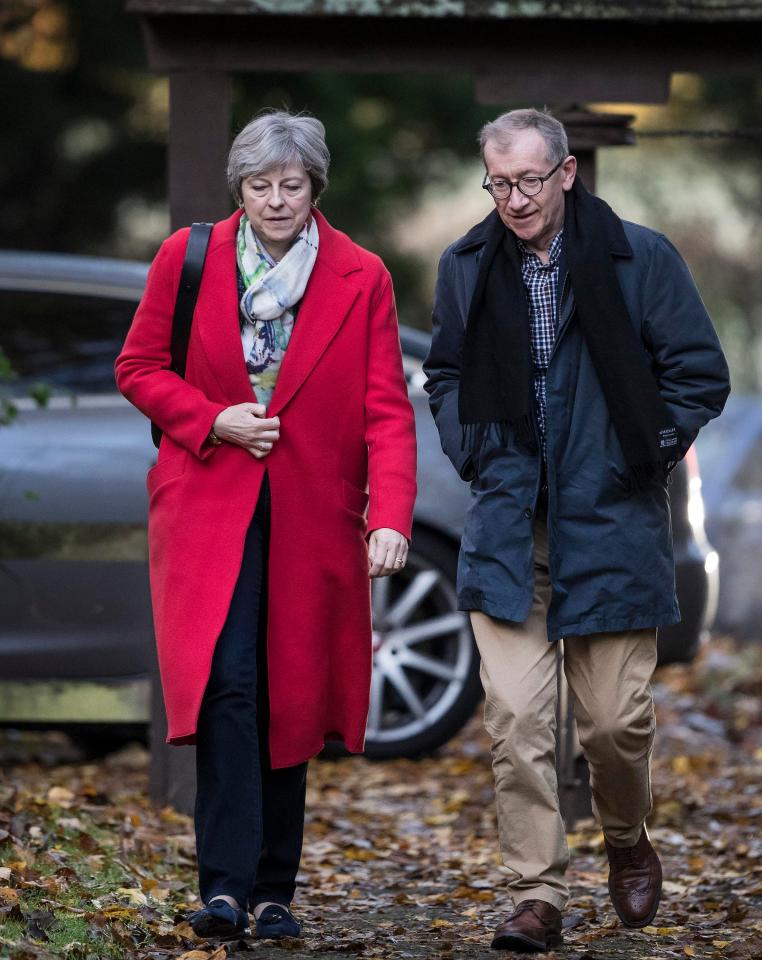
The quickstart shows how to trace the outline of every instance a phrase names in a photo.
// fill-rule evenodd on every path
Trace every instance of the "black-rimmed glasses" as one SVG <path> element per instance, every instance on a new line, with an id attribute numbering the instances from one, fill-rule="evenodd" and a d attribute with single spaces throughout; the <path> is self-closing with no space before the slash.
<path id="1" fill-rule="evenodd" d="M 525 176 L 515 182 L 502 178 L 497 178 L 490 180 L 489 175 L 485 174 L 484 182 L 482 184 L 482 188 L 488 191 L 495 200 L 502 200 L 510 197 L 513 187 L 517 187 L 524 196 L 531 197 L 538 195 L 542 191 L 544 183 L 564 164 L 565 158 L 560 161 L 545 176 Z"/>

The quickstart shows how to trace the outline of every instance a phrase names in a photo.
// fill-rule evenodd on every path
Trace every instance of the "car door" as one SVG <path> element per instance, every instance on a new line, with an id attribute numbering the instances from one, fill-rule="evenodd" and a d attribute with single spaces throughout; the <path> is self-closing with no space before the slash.
<path id="1" fill-rule="evenodd" d="M 119 678 L 147 673 L 152 635 L 147 572 L 145 473 L 154 456 L 146 421 L 116 393 L 112 366 L 135 308 L 134 300 L 68 292 L 71 285 L 45 276 L 42 290 L 0 290 L 0 344 L 19 376 L 10 386 L 20 411 L 13 424 L 0 428 L 0 651 L 4 679 Z M 52 396 L 44 408 L 25 397 L 35 384 L 44 384 Z"/>

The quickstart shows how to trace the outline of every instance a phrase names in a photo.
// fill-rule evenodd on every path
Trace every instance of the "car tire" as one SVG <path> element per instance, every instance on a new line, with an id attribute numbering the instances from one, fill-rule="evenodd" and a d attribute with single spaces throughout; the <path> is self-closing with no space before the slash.
<path id="1" fill-rule="evenodd" d="M 467 615 L 458 611 L 455 584 L 458 549 L 454 542 L 425 528 L 415 528 L 405 569 L 392 577 L 376 580 L 373 585 L 374 645 L 374 665 L 365 753 L 371 759 L 412 758 L 430 753 L 454 737 L 472 716 L 482 694 L 479 672 L 479 657 Z"/>

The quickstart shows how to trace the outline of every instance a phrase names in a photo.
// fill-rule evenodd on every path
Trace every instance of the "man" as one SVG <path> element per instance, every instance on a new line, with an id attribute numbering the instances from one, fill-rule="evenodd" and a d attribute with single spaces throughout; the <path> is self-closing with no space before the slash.
<path id="1" fill-rule="evenodd" d="M 484 126 L 480 140 L 494 212 L 446 250 L 439 265 L 426 387 L 444 450 L 473 492 L 458 560 L 459 607 L 469 612 L 482 661 L 486 727 L 491 736 L 500 841 L 515 911 L 496 931 L 493 948 L 543 952 L 561 944 L 568 856 L 555 776 L 555 641 L 564 638 L 564 669 L 573 696 L 580 740 L 590 767 L 594 807 L 605 834 L 611 900 L 624 925 L 640 928 L 652 922 L 660 897 L 661 867 L 643 824 L 651 808 L 649 765 L 655 723 L 649 681 L 656 662 L 656 628 L 677 622 L 667 476 L 707 421 L 720 414 L 729 391 L 728 371 L 718 339 L 684 262 L 663 235 L 622 220 L 581 185 L 563 126 L 547 113 L 517 109 Z"/>

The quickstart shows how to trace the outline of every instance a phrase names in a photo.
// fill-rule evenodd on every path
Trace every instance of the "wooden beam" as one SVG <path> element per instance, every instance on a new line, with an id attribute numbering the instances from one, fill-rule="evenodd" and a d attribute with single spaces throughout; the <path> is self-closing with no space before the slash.
<path id="1" fill-rule="evenodd" d="M 476 77 L 478 97 L 486 102 L 506 103 L 569 100 L 619 102 L 664 102 L 671 72 L 757 74 L 762 40 L 762 22 L 749 22 L 740 32 L 737 25 L 575 22 L 547 21 L 539 31 L 526 22 L 507 20 L 463 23 L 455 19 L 420 21 L 363 17 L 293 18 L 278 16 L 142 16 L 149 67 L 162 73 L 181 70 L 302 72 L 312 70 L 355 72 L 467 73 Z"/>

